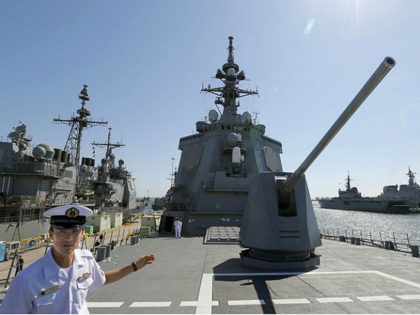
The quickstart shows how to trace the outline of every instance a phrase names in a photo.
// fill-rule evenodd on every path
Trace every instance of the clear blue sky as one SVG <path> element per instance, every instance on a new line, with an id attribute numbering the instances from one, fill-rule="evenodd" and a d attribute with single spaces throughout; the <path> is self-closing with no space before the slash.
<path id="1" fill-rule="evenodd" d="M 242 98 L 240 111 L 259 112 L 258 121 L 266 125 L 266 135 L 283 142 L 282 164 L 285 171 L 294 171 L 316 144 L 387 54 L 396 59 L 397 65 L 372 94 L 307 172 L 307 179 L 312 197 L 336 195 L 348 172 L 363 195 L 378 195 L 383 185 L 406 183 L 408 165 L 420 175 L 419 119 L 420 115 L 420 64 L 419 59 L 420 1 L 353 0 L 315 1 L 104 1 L 32 1 L 2 1 L 0 12 L 0 94 L 1 98 L 0 135 L 5 137 L 20 120 L 25 123 L 36 144 L 46 142 L 56 147 L 63 147 L 69 131 L 69 126 L 53 124 L 53 117 L 69 118 L 79 107 L 77 96 L 83 84 L 88 84 L 91 100 L 88 106 L 95 119 L 107 119 L 113 130 L 113 139 L 128 145 L 115 151 L 117 158 L 123 158 L 135 177 L 139 195 L 163 195 L 169 187 L 168 175 L 171 171 L 171 157 L 178 165 L 180 154 L 178 147 L 179 138 L 191 134 L 195 129 L 195 122 L 202 119 L 213 107 L 213 96 L 200 93 L 201 83 L 216 85 L 217 81 L 211 78 L 227 59 L 228 35 L 234 36 L 235 60 L 251 81 L 244 83 L 243 88 L 258 88 L 260 96 Z M 92 156 L 91 141 L 105 141 L 108 130 L 102 126 L 86 130 L 83 142 L 83 156 Z M 105 152 L 97 150 L 97 158 Z"/>

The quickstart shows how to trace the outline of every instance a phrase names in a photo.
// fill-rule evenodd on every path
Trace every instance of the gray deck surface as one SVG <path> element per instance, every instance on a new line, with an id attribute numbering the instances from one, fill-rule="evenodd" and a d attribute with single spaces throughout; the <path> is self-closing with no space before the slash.
<path id="1" fill-rule="evenodd" d="M 242 267 L 238 256 L 241 249 L 238 245 L 203 245 L 203 239 L 198 237 L 177 239 L 166 237 L 142 240 L 139 245 L 119 247 L 112 252 L 111 261 L 100 263 L 105 271 L 128 264 L 143 254 L 151 252 L 155 254 L 157 260 L 152 264 L 135 273 L 88 296 L 88 306 L 91 313 L 297 313 L 420 313 L 420 259 L 403 253 L 365 246 L 359 246 L 323 239 L 323 246 L 317 249 L 317 254 L 322 255 L 320 267 L 308 273 L 287 274 Z"/>

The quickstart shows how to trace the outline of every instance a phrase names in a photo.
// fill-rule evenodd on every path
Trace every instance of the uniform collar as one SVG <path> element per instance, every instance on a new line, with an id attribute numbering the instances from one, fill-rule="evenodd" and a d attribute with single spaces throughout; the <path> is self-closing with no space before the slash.
<path id="1" fill-rule="evenodd" d="M 45 256 L 44 255 L 43 263 L 42 263 L 46 279 L 48 279 L 54 277 L 67 278 L 68 276 L 66 272 L 57 264 L 53 257 L 52 252 L 52 248 L 50 248 Z M 83 265 L 80 258 L 80 251 L 75 249 L 74 254 L 73 267 L 79 268 L 83 267 Z"/>
<path id="2" fill-rule="evenodd" d="M 81 251 L 80 249 L 76 249 L 74 252 L 74 254 L 73 267 L 80 268 L 84 266 L 84 265 L 81 258 Z"/>

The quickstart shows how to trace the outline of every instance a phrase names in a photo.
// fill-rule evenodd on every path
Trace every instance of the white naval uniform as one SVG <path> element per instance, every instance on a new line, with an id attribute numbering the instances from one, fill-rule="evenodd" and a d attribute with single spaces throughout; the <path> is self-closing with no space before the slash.
<path id="1" fill-rule="evenodd" d="M 0 313 L 45 313 L 89 314 L 86 302 L 86 296 L 88 291 L 94 291 L 99 289 L 105 284 L 105 275 L 101 268 L 96 262 L 90 251 L 77 249 L 74 253 L 74 258 L 73 265 L 68 273 L 57 264 L 54 259 L 50 250 L 41 258 L 19 273 L 17 277 L 13 280 L 7 293 L 0 307 Z"/>
<path id="2" fill-rule="evenodd" d="M 182 222 L 178 220 L 177 219 L 174 223 L 175 230 L 175 234 L 176 238 L 180 238 L 181 236 L 181 234 Z"/>

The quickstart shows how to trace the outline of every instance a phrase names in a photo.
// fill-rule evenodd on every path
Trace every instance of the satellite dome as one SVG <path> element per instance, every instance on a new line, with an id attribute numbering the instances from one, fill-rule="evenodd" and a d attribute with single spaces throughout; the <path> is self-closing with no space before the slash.
<path id="1" fill-rule="evenodd" d="M 227 73 L 227 78 L 228 80 L 232 80 L 236 78 L 236 72 L 234 68 L 232 66 L 230 69 L 229 67 L 227 71 L 226 75 Z"/>
<path id="2" fill-rule="evenodd" d="M 242 116 L 242 122 L 244 123 L 248 123 L 252 122 L 252 115 L 248 112 L 247 111 L 243 113 Z"/>
<path id="3" fill-rule="evenodd" d="M 218 117 L 218 113 L 217 111 L 212 109 L 211 111 L 210 109 L 208 116 L 211 123 L 212 121 L 212 123 L 217 121 Z"/>
<path id="4" fill-rule="evenodd" d="M 239 139 L 238 135 L 236 133 L 232 132 L 231 134 L 230 132 L 227 138 L 229 144 L 233 145 L 237 143 Z"/>
<path id="5" fill-rule="evenodd" d="M 39 159 L 44 158 L 46 154 L 46 150 L 45 147 L 38 145 L 32 150 L 32 152 L 33 156 L 37 159 Z"/>
<path id="6" fill-rule="evenodd" d="M 46 152 L 45 155 L 45 159 L 52 159 L 54 157 L 55 151 L 53 147 L 51 145 L 47 144 L 39 144 L 38 146 L 44 147 Z"/>

